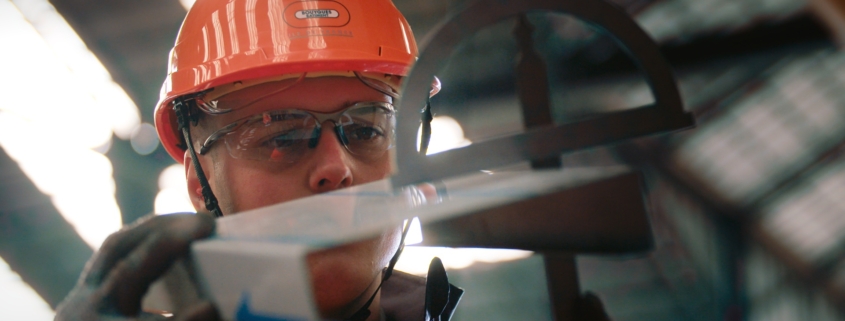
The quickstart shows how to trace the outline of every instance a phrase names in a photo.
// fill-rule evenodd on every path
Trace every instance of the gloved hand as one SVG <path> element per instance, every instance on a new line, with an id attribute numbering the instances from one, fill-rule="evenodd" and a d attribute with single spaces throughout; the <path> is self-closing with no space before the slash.
<path id="1" fill-rule="evenodd" d="M 170 320 L 162 316 L 141 312 L 141 300 L 152 282 L 159 278 L 176 260 L 188 254 L 191 242 L 211 235 L 215 227 L 214 219 L 210 215 L 202 214 L 176 214 L 163 216 L 152 216 L 141 219 L 109 237 L 89 261 L 76 286 L 57 309 L 55 321 L 113 321 Z M 202 302 L 184 310 L 180 315 L 175 315 L 171 320 L 190 321 L 220 320 L 218 312 L 210 302 Z"/>

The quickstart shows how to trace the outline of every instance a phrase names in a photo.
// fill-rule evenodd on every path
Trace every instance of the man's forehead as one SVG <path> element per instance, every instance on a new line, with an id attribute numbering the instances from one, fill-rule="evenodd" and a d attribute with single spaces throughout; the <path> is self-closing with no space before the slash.
<path id="1" fill-rule="evenodd" d="M 267 110 L 284 109 L 298 109 L 319 112 L 332 112 L 343 108 L 353 103 L 364 101 L 376 101 L 391 102 L 390 97 L 379 92 L 369 87 L 357 79 L 348 77 L 320 77 L 322 78 L 289 79 L 277 82 L 270 82 L 250 87 L 230 93 L 218 99 L 218 108 L 227 109 L 233 109 L 232 116 L 242 116 Z"/>

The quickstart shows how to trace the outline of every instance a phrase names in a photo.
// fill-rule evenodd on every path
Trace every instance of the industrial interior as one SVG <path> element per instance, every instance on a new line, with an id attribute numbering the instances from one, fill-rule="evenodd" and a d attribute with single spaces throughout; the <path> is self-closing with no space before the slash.
<path id="1" fill-rule="evenodd" d="M 624 9 L 658 45 L 676 78 L 685 110 L 695 119 L 695 127 L 620 141 L 561 154 L 562 168 L 626 168 L 640 172 L 653 240 L 652 250 L 633 253 L 575 253 L 581 290 L 597 294 L 612 320 L 845 320 L 845 51 L 845 1 L 833 0 L 609 0 Z M 54 309 L 73 286 L 86 261 L 107 235 L 143 216 L 192 210 L 184 196 L 184 172 L 159 145 L 151 123 L 167 67 L 167 58 L 190 0 L 104 1 L 60 0 L 0 0 L 0 91 L 5 99 L 0 104 L 0 259 L 0 320 L 51 320 Z M 654 102 L 647 82 L 627 51 L 603 30 L 564 13 L 530 12 L 534 46 L 546 63 L 554 123 L 563 124 Z M 506 20 L 471 36 L 437 74 L 444 88 L 431 102 L 436 118 L 432 130 L 454 135 L 430 149 L 447 150 L 523 131 L 514 67 L 519 45 L 514 38 L 515 19 Z M 455 285 L 468 284 L 455 320 L 553 320 L 539 256 L 505 251 L 499 256 L 466 261 L 466 253 L 410 248 L 409 253 L 441 256 Z M 469 0 L 393 1 L 407 18 L 422 49 L 427 34 L 456 11 L 473 3 Z"/>

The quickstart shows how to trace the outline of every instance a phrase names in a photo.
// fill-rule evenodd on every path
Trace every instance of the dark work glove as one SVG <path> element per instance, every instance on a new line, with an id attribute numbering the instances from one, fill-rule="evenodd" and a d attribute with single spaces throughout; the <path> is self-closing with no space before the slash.
<path id="1" fill-rule="evenodd" d="M 164 274 L 175 261 L 186 256 L 189 252 L 191 242 L 210 236 L 214 232 L 215 224 L 214 220 L 210 215 L 200 214 L 176 214 L 163 216 L 154 216 L 143 218 L 109 237 L 87 264 L 76 286 L 57 309 L 55 321 L 124 321 L 169 320 L 159 315 L 141 312 L 141 301 L 151 283 Z M 210 302 L 201 302 L 174 316 L 171 320 L 190 321 L 220 320 L 219 314 Z"/>

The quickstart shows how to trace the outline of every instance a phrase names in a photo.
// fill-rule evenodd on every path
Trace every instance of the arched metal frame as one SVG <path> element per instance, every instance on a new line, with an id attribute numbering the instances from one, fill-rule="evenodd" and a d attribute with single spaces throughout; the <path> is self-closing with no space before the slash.
<path id="1" fill-rule="evenodd" d="M 422 42 L 420 56 L 405 82 L 397 122 L 396 160 L 398 171 L 391 179 L 395 187 L 456 176 L 483 169 L 494 168 L 522 161 L 556 157 L 565 152 L 614 142 L 623 139 L 690 127 L 695 124 L 691 116 L 683 110 L 683 104 L 673 74 L 655 42 L 621 8 L 601 0 L 478 0 L 439 24 Z M 425 104 L 432 78 L 450 57 L 460 43 L 482 29 L 508 18 L 530 11 L 546 11 L 570 14 L 586 22 L 614 39 L 641 69 L 654 97 L 654 104 L 632 109 L 600 114 L 593 118 L 571 123 L 528 130 L 522 134 L 475 143 L 466 147 L 428 156 L 419 154 L 416 149 L 417 132 L 420 122 L 419 111 Z"/>

